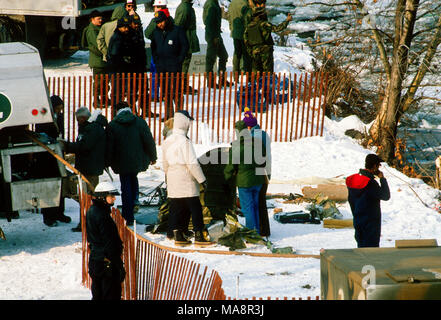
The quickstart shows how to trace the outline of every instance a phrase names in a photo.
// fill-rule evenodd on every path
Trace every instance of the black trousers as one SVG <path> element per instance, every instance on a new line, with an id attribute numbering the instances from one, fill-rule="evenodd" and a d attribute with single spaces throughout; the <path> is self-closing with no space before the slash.
<path id="1" fill-rule="evenodd" d="M 92 300 L 121 300 L 121 284 L 118 270 L 112 269 L 106 269 L 104 261 L 89 259 L 89 274 L 92 279 L 91 293 L 92 291 Z"/>
<path id="2" fill-rule="evenodd" d="M 170 205 L 169 208 L 169 228 L 168 233 L 173 235 L 173 230 L 177 230 L 186 231 L 188 227 L 191 215 L 194 232 L 195 231 L 202 231 L 204 227 L 203 217 L 202 212 L 202 208 L 199 197 L 191 197 L 187 198 L 169 198 Z"/>
<path id="3" fill-rule="evenodd" d="M 369 221 L 362 225 L 354 225 L 355 233 L 355 239 L 357 243 L 357 248 L 372 247 L 379 247 L 381 232 L 381 218 L 378 220 Z"/>

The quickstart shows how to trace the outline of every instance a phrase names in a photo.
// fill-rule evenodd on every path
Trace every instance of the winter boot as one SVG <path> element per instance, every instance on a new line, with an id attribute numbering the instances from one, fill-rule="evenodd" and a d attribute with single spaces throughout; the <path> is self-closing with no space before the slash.
<path id="1" fill-rule="evenodd" d="M 187 230 L 183 232 L 184 237 L 188 240 L 190 241 L 193 237 L 194 239 L 194 232 L 190 230 Z"/>
<path id="2" fill-rule="evenodd" d="M 173 230 L 174 236 L 174 244 L 177 246 L 187 246 L 192 244 L 192 242 L 187 240 L 184 236 L 181 230 Z"/>
<path id="3" fill-rule="evenodd" d="M 199 247 L 203 247 L 210 246 L 215 244 L 215 242 L 213 242 L 208 239 L 208 235 L 206 231 L 205 230 L 203 231 L 195 231 L 195 243 L 194 241 L 195 246 Z"/>
<path id="4" fill-rule="evenodd" d="M 61 215 L 57 216 L 56 220 L 62 222 L 66 223 L 70 223 L 71 222 L 71 218 L 70 217 L 63 214 L 59 214 Z"/>

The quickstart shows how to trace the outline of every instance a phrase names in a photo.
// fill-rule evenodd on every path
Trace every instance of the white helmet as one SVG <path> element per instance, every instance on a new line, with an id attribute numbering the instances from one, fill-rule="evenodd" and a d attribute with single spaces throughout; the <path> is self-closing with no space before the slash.
<path id="1" fill-rule="evenodd" d="M 94 191 L 94 195 L 98 197 L 104 197 L 110 194 L 111 195 L 120 195 L 117 188 L 110 182 L 100 182 L 96 187 Z"/>
<path id="2" fill-rule="evenodd" d="M 167 6 L 168 4 L 167 0 L 155 0 L 154 4 L 152 5 L 155 6 Z"/>

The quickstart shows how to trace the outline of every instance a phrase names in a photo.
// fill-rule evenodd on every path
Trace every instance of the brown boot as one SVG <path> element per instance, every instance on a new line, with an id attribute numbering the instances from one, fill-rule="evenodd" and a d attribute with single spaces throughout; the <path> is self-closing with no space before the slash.
<path id="1" fill-rule="evenodd" d="M 196 247 L 204 247 L 211 246 L 215 244 L 216 243 L 211 241 L 207 238 L 209 237 L 207 232 L 205 230 L 203 231 L 195 231 L 195 241 L 194 243 Z"/>
<path id="2" fill-rule="evenodd" d="M 187 246 L 192 244 L 192 242 L 188 240 L 184 237 L 183 232 L 180 230 L 173 230 L 174 236 L 174 244 L 177 246 Z"/>

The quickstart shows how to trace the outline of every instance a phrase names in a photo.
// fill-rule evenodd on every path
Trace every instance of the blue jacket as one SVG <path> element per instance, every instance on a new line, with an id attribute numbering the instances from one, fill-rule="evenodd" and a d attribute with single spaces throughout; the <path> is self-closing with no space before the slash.
<path id="1" fill-rule="evenodd" d="M 369 224 L 375 223 L 378 229 L 381 227 L 381 215 L 380 200 L 384 200 L 386 201 L 390 199 L 390 193 L 386 178 L 380 178 L 380 186 L 375 180 L 373 174 L 366 170 L 360 169 L 359 173 L 347 177 L 346 182 L 348 190 L 348 201 L 350 205 L 353 216 L 354 226 L 356 228 L 362 228 Z"/>
<path id="2" fill-rule="evenodd" d="M 167 27 L 164 31 L 158 28 L 154 30 L 151 36 L 151 42 L 152 56 L 158 73 L 172 72 L 174 73 L 182 71 L 182 64 L 186 56 L 189 49 L 188 41 L 184 29 L 174 25 L 173 20 L 169 19 Z"/>

